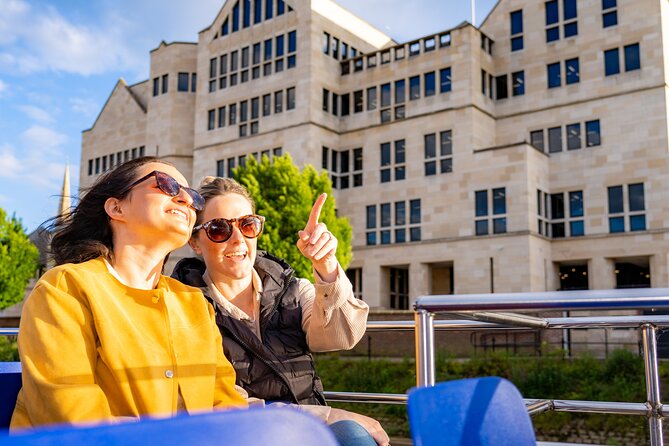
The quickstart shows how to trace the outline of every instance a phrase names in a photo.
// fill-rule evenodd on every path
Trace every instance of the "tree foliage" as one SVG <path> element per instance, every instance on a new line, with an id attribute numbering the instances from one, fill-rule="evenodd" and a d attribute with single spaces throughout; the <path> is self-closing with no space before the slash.
<path id="1" fill-rule="evenodd" d="M 29 239 L 20 221 L 14 217 L 8 217 L 5 211 L 0 208 L 0 309 L 6 308 L 20 302 L 24 296 L 25 289 L 29 279 L 34 275 L 38 268 L 39 254 L 37 249 Z"/>
<path id="2" fill-rule="evenodd" d="M 313 205 L 319 195 L 324 192 L 328 194 L 328 198 L 322 210 L 319 221 L 325 223 L 332 234 L 338 239 L 337 259 L 345 270 L 352 258 L 352 250 L 351 245 L 352 229 L 346 218 L 336 216 L 336 205 L 327 173 L 318 173 L 312 165 L 306 165 L 301 172 L 294 164 L 290 155 L 286 154 L 270 161 L 265 155 L 260 163 L 252 157 L 247 158 L 246 165 L 237 167 L 234 172 L 235 179 L 247 188 L 256 202 L 256 212 L 266 217 L 265 228 L 259 240 L 259 248 L 284 259 L 293 267 L 297 276 L 312 279 L 313 275 L 310 261 L 301 254 L 296 245 L 298 238 L 298 231 L 304 229 Z"/>

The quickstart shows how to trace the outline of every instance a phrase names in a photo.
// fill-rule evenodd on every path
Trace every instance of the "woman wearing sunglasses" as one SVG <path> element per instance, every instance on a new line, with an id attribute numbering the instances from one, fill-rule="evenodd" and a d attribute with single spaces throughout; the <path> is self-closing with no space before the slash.
<path id="1" fill-rule="evenodd" d="M 56 266 L 41 277 L 23 307 L 18 340 L 22 366 L 23 387 L 19 394 L 11 425 L 14 430 L 56 423 L 74 424 L 109 423 L 146 416 L 172 416 L 179 412 L 195 412 L 246 405 L 235 389 L 235 374 L 221 347 L 221 338 L 212 308 L 202 297 L 200 291 L 161 274 L 166 255 L 188 242 L 195 219 L 195 211 L 203 209 L 204 201 L 197 192 L 185 186 L 187 182 L 175 167 L 153 158 L 142 157 L 123 164 L 100 177 L 71 212 L 54 219 L 51 248 Z"/>
<path id="2" fill-rule="evenodd" d="M 177 264 L 173 276 L 186 283 L 200 287 L 215 307 L 217 324 L 221 330 L 226 354 L 237 371 L 237 382 L 251 397 L 271 402 L 287 402 L 301 405 L 331 424 L 335 434 L 343 445 L 388 444 L 388 436 L 377 421 L 361 415 L 326 406 L 321 382 L 315 371 L 311 352 L 351 349 L 365 333 L 368 309 L 367 305 L 353 296 L 352 286 L 335 257 L 337 240 L 317 218 L 327 197 L 323 193 L 316 202 L 304 230 L 299 233 L 298 249 L 312 262 L 316 284 L 293 277 L 293 270 L 284 261 L 257 249 L 257 242 L 263 228 L 264 218 L 255 214 L 254 203 L 247 190 L 232 179 L 206 177 L 199 190 L 205 201 L 204 211 L 199 212 L 190 245 L 202 259 L 184 259 Z"/>

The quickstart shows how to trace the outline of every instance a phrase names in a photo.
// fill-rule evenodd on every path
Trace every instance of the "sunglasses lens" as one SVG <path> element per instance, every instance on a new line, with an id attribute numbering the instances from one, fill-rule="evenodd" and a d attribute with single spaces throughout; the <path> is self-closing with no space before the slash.
<path id="1" fill-rule="evenodd" d="M 201 212 L 204 208 L 204 198 L 196 191 L 190 188 L 184 188 L 186 191 L 190 196 L 192 200 L 192 207 L 196 210 Z"/>
<path id="2" fill-rule="evenodd" d="M 206 232 L 208 237 L 213 241 L 217 243 L 224 242 L 229 239 L 232 233 L 232 226 L 227 220 L 223 219 L 216 219 L 209 222 L 209 225 L 205 227 Z"/>
<path id="3" fill-rule="evenodd" d="M 240 230 L 245 237 L 250 238 L 255 238 L 259 236 L 262 231 L 263 227 L 263 221 L 256 216 L 249 216 L 244 218 L 239 221 L 239 226 Z"/>
<path id="4" fill-rule="evenodd" d="M 168 195 L 173 197 L 179 194 L 180 186 L 175 179 L 168 175 L 160 172 L 156 172 L 157 184 L 161 191 Z"/>

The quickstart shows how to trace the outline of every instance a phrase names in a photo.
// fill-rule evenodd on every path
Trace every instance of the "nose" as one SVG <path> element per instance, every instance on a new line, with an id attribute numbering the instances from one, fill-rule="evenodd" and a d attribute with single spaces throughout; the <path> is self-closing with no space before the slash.
<path id="1" fill-rule="evenodd" d="M 239 241 L 237 240 L 243 241 L 244 237 L 239 227 L 239 224 L 240 223 L 236 222 L 232 224 L 232 233 L 230 239 L 227 241 Z"/>
<path id="2" fill-rule="evenodd" d="M 173 198 L 177 203 L 185 205 L 189 207 L 190 208 L 192 208 L 193 200 L 191 196 L 183 189 L 185 188 L 180 188 L 178 194 Z"/>

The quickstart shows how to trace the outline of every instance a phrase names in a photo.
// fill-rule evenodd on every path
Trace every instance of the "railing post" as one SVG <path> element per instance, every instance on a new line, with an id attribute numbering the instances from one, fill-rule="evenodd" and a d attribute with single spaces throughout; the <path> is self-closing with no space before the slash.
<path id="1" fill-rule="evenodd" d="M 660 387 L 659 372 L 657 354 L 657 344 L 656 327 L 651 324 L 642 324 L 642 336 L 644 359 L 647 396 L 647 404 L 651 412 L 649 419 L 650 441 L 651 446 L 663 446 L 662 422 L 661 415 L 662 405 L 660 399 Z"/>
<path id="2" fill-rule="evenodd" d="M 415 312 L 415 321 L 416 325 L 415 330 L 416 368 L 416 383 L 417 387 L 434 386 L 435 382 L 434 340 L 434 314 L 421 309 Z"/>

